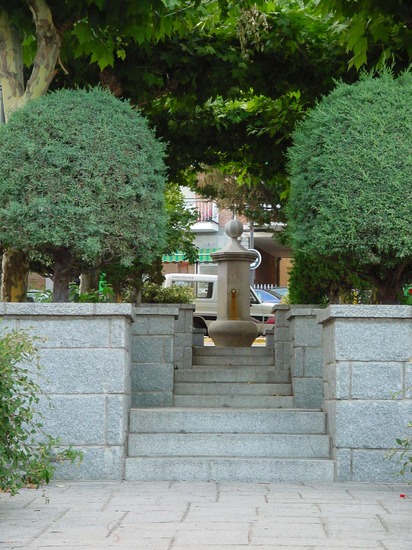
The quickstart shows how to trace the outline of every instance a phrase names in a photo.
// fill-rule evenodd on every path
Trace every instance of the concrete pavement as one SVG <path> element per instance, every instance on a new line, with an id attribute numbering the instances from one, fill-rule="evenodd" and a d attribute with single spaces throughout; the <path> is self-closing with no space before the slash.
<path id="1" fill-rule="evenodd" d="M 200 482 L 53 482 L 46 490 L 47 502 L 40 491 L 26 489 L 14 497 L 0 493 L 0 549 L 7 550 L 16 548 L 73 549 L 91 549 L 114 548 L 133 550 L 283 550 L 346 549 L 412 550 L 412 488 L 402 484 L 349 484 L 337 483 L 251 484 Z"/>

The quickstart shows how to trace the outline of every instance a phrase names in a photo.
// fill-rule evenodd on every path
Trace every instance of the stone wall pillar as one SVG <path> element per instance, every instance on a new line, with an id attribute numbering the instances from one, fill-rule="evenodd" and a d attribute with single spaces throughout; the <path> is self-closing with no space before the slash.
<path id="1" fill-rule="evenodd" d="M 291 343 L 290 344 L 290 362 L 292 385 L 295 408 L 319 409 L 323 408 L 323 363 L 321 333 L 321 327 L 317 322 L 316 315 L 319 310 L 316 306 L 306 305 L 292 305 L 286 316 L 289 326 Z"/>
<path id="2" fill-rule="evenodd" d="M 62 447 L 71 446 L 84 452 L 84 459 L 81 465 L 58 464 L 56 479 L 119 480 L 124 478 L 124 471 L 130 399 L 130 327 L 134 318 L 132 306 L 128 304 L 16 303 L 0 303 L 1 331 L 13 329 L 25 329 L 30 334 L 39 336 L 45 340 L 36 342 L 44 375 L 37 381 L 47 397 L 41 397 L 39 407 L 42 414 L 45 431 L 51 435 L 60 438 Z"/>
<path id="3" fill-rule="evenodd" d="M 318 312 L 317 318 L 323 327 L 324 371 L 325 381 L 325 409 L 327 413 L 328 430 L 331 436 L 333 457 L 336 462 L 336 479 L 340 481 L 373 482 L 382 481 L 393 482 L 397 480 L 395 473 L 400 468 L 386 458 L 389 450 L 395 446 L 395 439 L 407 435 L 406 424 L 412 420 L 412 306 L 400 306 L 356 305 L 352 306 L 334 305 Z"/>
<path id="4" fill-rule="evenodd" d="M 273 345 L 274 349 L 275 363 L 277 370 L 286 371 L 290 369 L 291 342 L 290 329 L 290 325 L 287 316 L 290 310 L 290 305 L 276 304 L 274 307 L 275 320 L 273 337 L 274 341 Z"/>
<path id="5" fill-rule="evenodd" d="M 194 306 L 190 304 L 145 304 L 135 308 L 136 320 L 132 328 L 132 407 L 167 407 L 173 405 L 174 369 L 192 368 L 192 331 Z"/>
<path id="6" fill-rule="evenodd" d="M 144 304 L 135 309 L 136 313 L 136 320 L 132 329 L 132 367 L 131 371 L 132 385 L 132 407 L 154 407 L 171 406 L 173 401 L 174 353 L 174 334 L 175 320 L 178 316 L 178 309 L 176 305 L 168 305 Z"/>
<path id="7" fill-rule="evenodd" d="M 174 347 L 174 369 L 191 369 L 193 361 L 193 347 L 194 343 L 193 326 L 193 314 L 195 310 L 195 306 L 192 304 L 179 304 L 178 309 L 178 316 L 175 320 Z M 202 337 L 204 337 L 204 331 L 202 331 Z M 203 338 L 201 338 L 202 342 L 203 344 Z"/>

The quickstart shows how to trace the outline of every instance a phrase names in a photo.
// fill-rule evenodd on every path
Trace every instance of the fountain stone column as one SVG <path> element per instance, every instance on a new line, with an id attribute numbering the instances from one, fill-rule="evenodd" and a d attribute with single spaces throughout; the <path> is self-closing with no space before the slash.
<path id="1" fill-rule="evenodd" d="M 222 249 L 212 254 L 212 258 L 218 265 L 218 289 L 217 320 L 210 323 L 208 329 L 209 335 L 217 347 L 250 347 L 257 336 L 257 327 L 250 317 L 250 265 L 256 258 L 255 254 L 245 249 L 238 240 L 243 232 L 243 224 L 238 220 L 231 220 L 225 224 L 225 232 L 232 240 Z"/>

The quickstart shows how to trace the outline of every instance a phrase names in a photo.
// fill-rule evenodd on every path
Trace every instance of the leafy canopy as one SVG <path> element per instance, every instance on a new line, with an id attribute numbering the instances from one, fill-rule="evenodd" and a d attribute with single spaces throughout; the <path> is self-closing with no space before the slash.
<path id="1" fill-rule="evenodd" d="M 347 51 L 351 53 L 352 57 L 349 62 L 349 67 L 354 66 L 358 69 L 363 66 L 382 68 L 384 66 L 389 64 L 405 69 L 412 60 L 412 5 L 410 0 L 320 0 L 318 4 L 319 10 L 326 14 L 332 14 L 333 19 L 340 25 L 342 42 L 346 45 Z M 303 1 L 308 4 L 308 0 Z"/>
<path id="2" fill-rule="evenodd" d="M 271 215 L 277 219 L 282 212 L 276 206 L 284 202 L 288 187 L 284 167 L 284 155 L 294 124 L 319 94 L 332 87 L 331 75 L 338 76 L 345 72 L 347 59 L 340 42 L 340 28 L 329 17 L 316 13 L 317 0 L 296 0 L 258 1 L 242 0 L 235 3 L 224 0 L 193 1 L 179 0 L 120 0 L 115 6 L 99 0 L 29 0 L 30 4 L 47 3 L 61 39 L 60 54 L 61 65 L 57 64 L 52 86 L 57 87 L 102 83 L 115 93 L 139 105 L 156 126 L 159 133 L 168 144 L 168 163 L 172 180 L 188 185 L 196 173 L 207 165 L 217 168 L 236 182 L 244 195 L 247 214 L 252 216 L 263 195 L 265 204 L 272 204 Z M 23 49 L 26 66 L 32 66 L 38 43 L 33 34 L 34 27 L 25 1 L 6 0 L 4 5 L 24 36 Z M 257 218 L 267 219 L 268 210 L 257 212 Z"/>
<path id="3" fill-rule="evenodd" d="M 232 6 L 224 20 L 213 25 L 199 25 L 187 36 L 180 38 L 174 36 L 146 51 L 130 46 L 124 63 L 115 63 L 113 74 L 121 85 L 122 91 L 139 103 L 169 144 L 171 174 L 177 181 L 194 186 L 190 178 L 212 166 L 209 176 L 217 175 L 216 169 L 233 181 L 238 188 L 236 200 L 227 186 L 225 194 L 217 182 L 201 188 L 200 193 L 234 202 L 251 217 L 267 221 L 267 214 L 278 220 L 283 214 L 276 205 L 284 203 L 288 186 L 285 175 L 285 151 L 294 125 L 318 95 L 333 86 L 332 75 L 340 75 L 346 71 L 346 56 L 339 42 L 339 34 L 327 18 L 315 15 L 313 5 L 303 8 L 301 2 L 280 0 L 260 7 L 260 17 L 265 16 L 266 26 L 261 28 L 259 45 L 253 37 L 253 10 L 242 11 L 242 6 Z M 239 22 L 243 12 L 244 41 L 243 50 L 239 47 Z M 271 205 L 269 212 L 258 207 L 259 203 Z M 243 194 L 243 204 L 237 200 Z M 130 58 L 137 62 L 128 65 Z"/>
<path id="4" fill-rule="evenodd" d="M 291 182 L 289 209 L 289 233 L 292 247 L 296 251 L 316 257 L 344 259 L 348 270 L 353 270 L 379 287 L 381 294 L 392 294 L 381 299 L 394 299 L 403 280 L 409 276 L 412 268 L 412 187 L 410 181 L 412 166 L 412 74 L 408 71 L 395 79 L 389 71 L 384 71 L 379 77 L 364 75 L 358 83 L 351 85 L 339 83 L 333 92 L 322 99 L 295 131 L 293 145 L 288 152 Z"/>

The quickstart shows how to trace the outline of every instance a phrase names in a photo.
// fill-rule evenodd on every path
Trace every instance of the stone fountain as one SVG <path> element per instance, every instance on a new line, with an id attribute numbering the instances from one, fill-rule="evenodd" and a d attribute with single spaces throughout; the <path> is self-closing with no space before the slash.
<path id="1" fill-rule="evenodd" d="M 243 224 L 238 220 L 231 220 L 225 224 L 225 232 L 232 240 L 221 250 L 212 254 L 212 258 L 218 265 L 218 289 L 217 320 L 210 323 L 208 329 L 209 335 L 217 347 L 250 347 L 257 336 L 257 327 L 250 317 L 250 290 L 249 286 L 250 276 L 250 265 L 256 258 L 255 254 L 245 249 L 240 243 L 238 239 L 243 234 Z"/>

